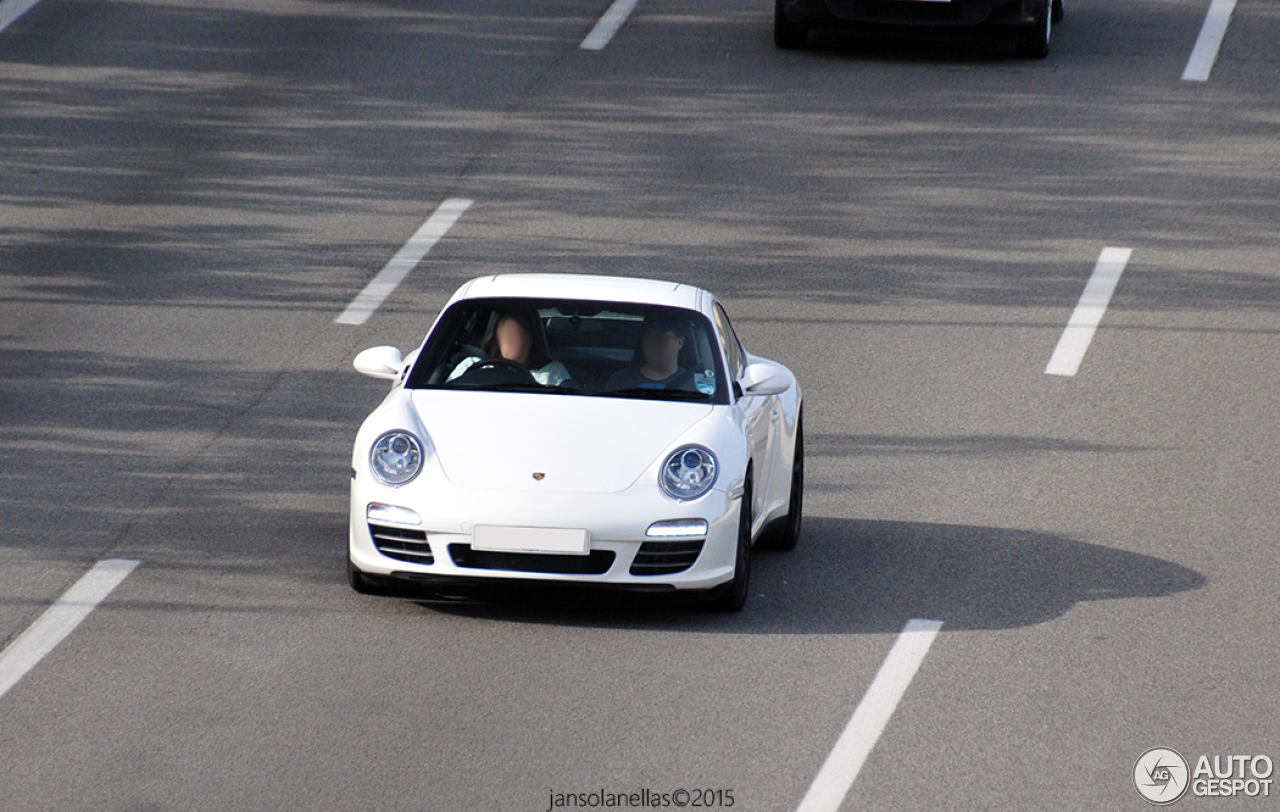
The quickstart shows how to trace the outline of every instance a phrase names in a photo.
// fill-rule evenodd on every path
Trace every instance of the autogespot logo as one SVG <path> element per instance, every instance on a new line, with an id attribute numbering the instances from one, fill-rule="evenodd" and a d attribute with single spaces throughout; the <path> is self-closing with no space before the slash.
<path id="1" fill-rule="evenodd" d="M 1133 777 L 1135 787 L 1145 800 L 1155 805 L 1167 805 L 1175 803 L 1186 793 L 1189 785 L 1189 763 L 1176 751 L 1168 748 L 1156 747 L 1145 751 L 1138 759 L 1134 766 Z"/>

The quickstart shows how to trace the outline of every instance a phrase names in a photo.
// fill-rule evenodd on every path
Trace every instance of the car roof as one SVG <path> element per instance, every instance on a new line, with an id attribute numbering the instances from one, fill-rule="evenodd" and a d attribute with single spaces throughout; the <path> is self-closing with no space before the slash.
<path id="1" fill-rule="evenodd" d="M 701 311 L 711 297 L 702 289 L 686 284 L 639 278 L 570 274 L 530 274 L 502 274 L 472 279 L 459 288 L 452 298 L 450 304 L 463 299 L 488 298 L 559 298 L 663 305 Z"/>

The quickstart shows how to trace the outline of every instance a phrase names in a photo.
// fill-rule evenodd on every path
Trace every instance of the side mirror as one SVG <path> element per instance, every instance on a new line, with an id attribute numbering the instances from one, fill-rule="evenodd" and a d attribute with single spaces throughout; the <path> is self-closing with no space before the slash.
<path id="1" fill-rule="evenodd" d="M 361 373 L 375 378 L 393 380 L 398 378 L 404 366 L 404 362 L 400 349 L 390 346 L 380 346 L 364 350 L 357 355 L 353 362 L 354 368 Z"/>
<path id="2" fill-rule="evenodd" d="M 750 364 L 744 369 L 739 382 L 745 396 L 764 396 L 781 394 L 789 389 L 791 384 L 785 369 L 779 365 L 768 361 L 757 361 Z"/>

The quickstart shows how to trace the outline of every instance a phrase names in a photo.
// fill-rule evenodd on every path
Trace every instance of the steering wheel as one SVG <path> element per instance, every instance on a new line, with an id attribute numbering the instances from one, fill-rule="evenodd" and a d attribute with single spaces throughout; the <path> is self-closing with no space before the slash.
<path id="1" fill-rule="evenodd" d="M 515 361 L 504 358 L 487 358 L 472 364 L 457 381 L 480 386 L 502 383 L 526 383 L 538 385 L 530 369 Z"/>

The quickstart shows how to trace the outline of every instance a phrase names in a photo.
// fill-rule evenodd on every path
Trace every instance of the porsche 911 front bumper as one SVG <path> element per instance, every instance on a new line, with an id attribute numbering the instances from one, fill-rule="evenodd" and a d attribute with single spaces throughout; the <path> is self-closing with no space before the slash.
<path id="1" fill-rule="evenodd" d="M 603 494 L 509 492 L 479 494 L 451 485 L 425 496 L 420 489 L 392 489 L 364 477 L 352 481 L 348 554 L 354 567 L 368 576 L 423 582 L 529 580 L 588 584 L 633 589 L 709 590 L 733 580 L 740 509 L 740 494 L 717 489 L 692 502 L 678 502 L 664 495 L 656 485 L 635 485 L 621 493 Z M 485 550 L 473 547 L 474 529 L 479 526 L 585 529 L 588 541 L 586 554 Z M 654 523 L 688 519 L 706 521 L 705 535 L 675 537 L 647 535 Z M 371 519 L 367 512 L 371 503 L 407 508 L 419 517 L 419 522 L 390 520 L 384 515 Z"/>

